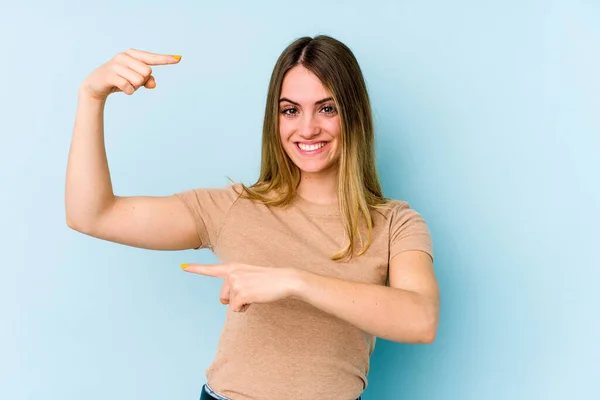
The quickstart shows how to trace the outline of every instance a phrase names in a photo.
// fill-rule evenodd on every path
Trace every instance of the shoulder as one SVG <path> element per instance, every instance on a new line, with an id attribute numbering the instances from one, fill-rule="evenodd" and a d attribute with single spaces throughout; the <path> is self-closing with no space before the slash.
<path id="1" fill-rule="evenodd" d="M 236 200 L 240 197 L 243 192 L 243 185 L 236 183 L 218 187 L 202 187 L 192 188 L 177 194 L 178 195 L 193 195 L 205 197 L 222 198 L 227 198 L 232 200 Z"/>
<path id="2" fill-rule="evenodd" d="M 227 212 L 237 201 L 240 197 L 243 191 L 242 185 L 238 184 L 233 184 L 220 187 L 202 187 L 190 189 L 174 194 L 185 202 L 188 207 L 198 211 L 209 212 Z"/>
<path id="3" fill-rule="evenodd" d="M 374 207 L 372 214 L 381 218 L 383 218 L 390 224 L 396 223 L 400 220 L 404 220 L 417 217 L 420 217 L 420 213 L 411 207 L 408 201 L 393 199 L 389 199 L 384 203 Z"/>
<path id="4" fill-rule="evenodd" d="M 411 207 L 407 201 L 397 200 L 391 200 L 386 204 L 387 212 L 386 218 L 389 228 L 390 252 L 391 257 L 403 251 L 410 250 L 420 250 L 425 252 L 433 258 L 433 245 L 430 231 L 427 223 L 421 213 Z"/>

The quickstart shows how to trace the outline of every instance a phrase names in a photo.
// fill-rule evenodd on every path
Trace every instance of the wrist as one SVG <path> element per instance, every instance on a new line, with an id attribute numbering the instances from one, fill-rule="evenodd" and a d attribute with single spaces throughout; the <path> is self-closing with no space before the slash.
<path id="1" fill-rule="evenodd" d="M 289 297 L 300 300 L 305 300 L 308 289 L 310 285 L 310 279 L 312 274 L 306 271 L 295 269 L 291 269 L 291 276 L 290 293 Z"/>
<path id="2" fill-rule="evenodd" d="M 80 103 L 94 105 L 98 105 L 103 106 L 108 98 L 106 97 L 99 97 L 91 93 L 85 86 L 86 85 L 81 85 L 78 89 L 78 98 Z"/>

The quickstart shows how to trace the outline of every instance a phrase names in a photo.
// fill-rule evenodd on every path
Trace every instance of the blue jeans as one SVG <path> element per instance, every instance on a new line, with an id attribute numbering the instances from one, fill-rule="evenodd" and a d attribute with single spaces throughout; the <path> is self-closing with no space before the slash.
<path id="1" fill-rule="evenodd" d="M 212 389 L 206 385 L 205 384 L 202 388 L 201 394 L 200 396 L 200 400 L 231 400 L 231 399 L 221 396 L 220 396 L 212 391 Z M 358 396 L 360 397 L 356 400 L 361 400 L 362 396 Z"/>

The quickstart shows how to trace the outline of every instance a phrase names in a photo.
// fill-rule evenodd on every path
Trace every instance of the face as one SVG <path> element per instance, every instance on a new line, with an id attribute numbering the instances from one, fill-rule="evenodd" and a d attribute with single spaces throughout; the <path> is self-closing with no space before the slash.
<path id="1" fill-rule="evenodd" d="M 279 130 L 283 147 L 290 158 L 300 169 L 304 175 L 309 174 L 323 174 L 335 171 L 340 155 L 341 147 L 340 143 L 341 129 L 340 120 L 336 106 L 331 94 L 314 74 L 302 66 L 296 66 L 287 73 L 283 81 L 279 106 L 280 115 L 279 120 Z"/>

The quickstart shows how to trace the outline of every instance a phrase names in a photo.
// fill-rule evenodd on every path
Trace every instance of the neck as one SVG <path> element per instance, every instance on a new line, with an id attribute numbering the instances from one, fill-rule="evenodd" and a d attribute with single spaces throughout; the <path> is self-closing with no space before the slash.
<path id="1" fill-rule="evenodd" d="M 301 175 L 300 183 L 297 189 L 297 194 L 304 199 L 310 202 L 321 204 L 337 204 L 338 198 L 338 182 L 337 169 L 329 172 L 313 173 L 308 173 L 302 172 Z"/>

